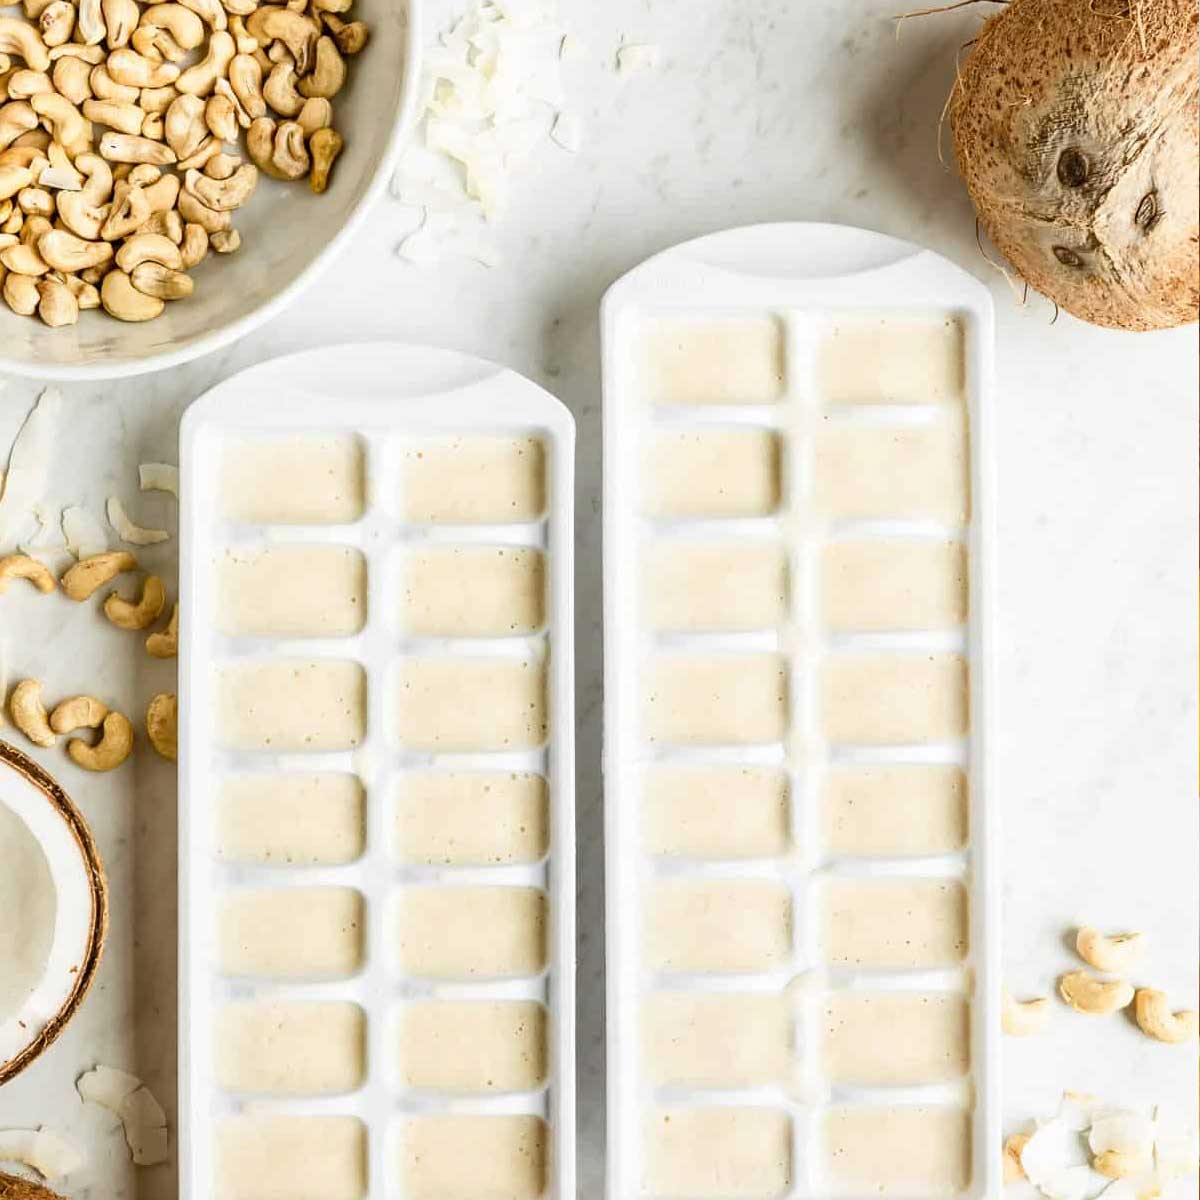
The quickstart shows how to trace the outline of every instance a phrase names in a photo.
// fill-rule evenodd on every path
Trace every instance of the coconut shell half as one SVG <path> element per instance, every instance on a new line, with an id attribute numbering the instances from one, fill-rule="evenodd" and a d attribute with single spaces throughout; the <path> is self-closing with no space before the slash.
<path id="1" fill-rule="evenodd" d="M 101 958 L 108 929 L 108 887 L 102 863 L 88 823 L 59 784 L 32 759 L 8 743 L 0 739 L 0 802 L 25 823 L 46 855 L 56 894 L 55 928 L 42 978 L 18 1012 L 0 1020 L 0 1086 L 25 1069 L 56 1039 L 79 1008 L 90 989 Z M 45 1190 L 5 1193 L 0 1181 L 0 1196 L 53 1195 Z"/>
<path id="2" fill-rule="evenodd" d="M 23 1178 L 0 1172 L 0 1200 L 65 1200 L 62 1196 L 46 1187 Z"/>

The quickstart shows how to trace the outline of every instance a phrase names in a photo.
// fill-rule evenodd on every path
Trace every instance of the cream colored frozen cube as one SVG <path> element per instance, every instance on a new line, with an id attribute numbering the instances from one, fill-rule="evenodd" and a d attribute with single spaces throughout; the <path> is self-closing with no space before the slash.
<path id="1" fill-rule="evenodd" d="M 549 721 L 546 668 L 544 659 L 491 656 L 441 656 L 407 657 L 400 662 L 397 675 L 396 729 L 400 744 L 408 749 L 436 752 L 476 752 L 533 749 L 545 743 Z"/>
<path id="2" fill-rule="evenodd" d="M 241 1001 L 224 1005 L 218 1013 L 214 1035 L 217 1083 L 226 1090 L 281 1095 L 324 1095 L 350 1092 L 361 1085 L 366 1072 L 366 1022 L 363 1012 L 356 1004 L 340 1002 L 308 1003 Z"/>
<path id="3" fill-rule="evenodd" d="M 820 1060 L 824 1074 L 836 1085 L 863 1087 L 915 1086 L 948 1082 L 966 1075 L 970 1062 L 970 1008 L 965 996 L 953 992 L 877 991 L 844 990 L 827 993 L 820 1009 Z"/>
<path id="4" fill-rule="evenodd" d="M 767 857 L 785 853 L 790 843 L 789 789 L 786 774 L 777 768 L 711 764 L 662 764 L 648 767 L 642 779 L 643 832 L 648 853 L 699 859 L 729 859 Z"/>
<path id="5" fill-rule="evenodd" d="M 724 318 L 662 317 L 648 322 L 642 334 L 638 353 L 640 389 L 648 403 L 658 405 L 726 405 L 769 404 L 781 399 L 785 385 L 783 330 L 778 320 L 768 315 Z"/>
<path id="6" fill-rule="evenodd" d="M 963 1193 L 971 1184 L 972 1139 L 970 1114 L 964 1109 L 946 1106 L 885 1106 L 845 1105 L 825 1109 L 819 1134 L 825 1196 L 855 1198 L 866 1196 L 902 1197 L 906 1200 L 934 1200 Z"/>
<path id="7" fill-rule="evenodd" d="M 787 1192 L 792 1180 L 792 1125 L 785 1111 L 767 1107 L 683 1107 L 653 1110 L 644 1117 L 643 1194 L 691 1200 L 777 1200 Z"/>
<path id="8" fill-rule="evenodd" d="M 646 622 L 654 629 L 665 631 L 733 631 L 771 629 L 785 619 L 788 595 L 787 558 L 781 543 L 762 541 L 714 542 L 705 540 L 663 539 L 650 544 L 643 553 L 642 598 Z"/>
<path id="9" fill-rule="evenodd" d="M 283 638 L 347 636 L 361 631 L 366 619 L 367 572 L 363 554 L 353 547 L 321 544 L 281 544 L 252 549 L 226 548 L 216 559 L 215 603 L 217 624 L 221 631 L 232 636 L 279 637 Z"/>
<path id="10" fill-rule="evenodd" d="M 394 932 L 398 968 L 403 974 L 431 979 L 455 979 L 516 978 L 536 975 L 545 967 L 547 952 L 547 902 L 545 893 L 535 888 L 508 886 L 406 886 L 399 890 L 395 912 Z"/>
<path id="11" fill-rule="evenodd" d="M 643 463 L 644 508 L 650 515 L 663 518 L 748 517 L 768 515 L 778 508 L 781 490 L 779 438 L 775 433 L 758 428 L 661 430 L 654 434 Z"/>
<path id="12" fill-rule="evenodd" d="M 215 1134 L 212 1196 L 226 1200 L 362 1200 L 368 1189 L 368 1141 L 365 1126 L 355 1117 L 240 1114 L 219 1119 Z"/>
<path id="13" fill-rule="evenodd" d="M 402 455 L 399 506 L 402 519 L 419 523 L 486 524 L 523 523 L 541 519 L 546 506 L 546 456 L 543 442 L 538 437 L 519 437 L 466 435 L 434 438 L 408 444 Z"/>
<path id="14" fill-rule="evenodd" d="M 919 320 L 908 317 L 882 316 L 868 320 L 847 320 L 836 324 L 820 342 L 817 366 L 818 384 L 825 399 L 832 404 L 943 404 L 962 400 L 965 393 L 965 362 L 962 324 L 952 318 Z"/>
<path id="15" fill-rule="evenodd" d="M 397 1073 L 400 1084 L 408 1088 L 466 1094 L 533 1091 L 546 1080 L 548 1055 L 546 1010 L 538 1003 L 522 1000 L 431 1000 L 405 1004 L 399 1009 L 397 1027 Z"/>
<path id="16" fill-rule="evenodd" d="M 833 519 L 871 519 L 894 518 L 935 520 L 956 525 L 966 524 L 970 511 L 967 435 L 962 412 L 948 409 L 925 422 L 882 426 L 834 419 L 827 421 L 815 436 L 813 501 L 817 512 Z"/>
<path id="17" fill-rule="evenodd" d="M 365 796 L 357 776 L 334 773 L 253 773 L 227 776 L 222 782 L 217 805 L 216 845 L 219 856 L 228 861 L 278 866 L 350 863 L 361 855 L 365 841 Z"/>
<path id="18" fill-rule="evenodd" d="M 792 1018 L 788 1003 L 781 993 L 698 993 L 681 991 L 653 993 L 643 1002 L 641 1027 L 643 1068 L 655 1086 L 725 1089 L 764 1086 L 781 1083 L 788 1077 L 792 1055 Z"/>
<path id="19" fill-rule="evenodd" d="M 873 745 L 922 744 L 963 738 L 969 730 L 968 666 L 963 655 L 940 652 L 851 652 L 835 652 L 826 658 L 820 675 L 820 721 L 823 734 L 834 743 Z"/>
<path id="20" fill-rule="evenodd" d="M 283 979 L 327 979 L 344 977 L 356 973 L 363 959 L 364 915 L 361 893 L 349 888 L 316 886 L 235 890 L 218 904 L 218 954 L 220 971 L 228 975 Z"/>
<path id="21" fill-rule="evenodd" d="M 544 1196 L 548 1174 L 549 1138 L 545 1122 L 539 1117 L 523 1115 L 454 1115 L 414 1115 L 401 1119 L 397 1133 L 399 1195 L 406 1200 L 540 1200 Z"/>
<path id="22" fill-rule="evenodd" d="M 244 523 L 273 524 L 342 524 L 358 520 L 365 508 L 365 472 L 362 448 L 356 437 L 342 435 L 291 435 L 248 439 L 227 445 L 223 452 L 219 500 L 222 516 Z"/>
<path id="23" fill-rule="evenodd" d="M 438 771 L 413 771 L 400 776 L 394 800 L 393 840 L 394 854 L 398 861 L 431 865 L 492 865 L 536 862 L 545 855 L 549 842 L 549 804 L 547 782 L 541 775 L 514 772 Z"/>
<path id="24" fill-rule="evenodd" d="M 643 683 L 643 728 L 649 741 L 685 745 L 750 745 L 781 741 L 787 729 L 789 712 L 788 671 L 784 657 L 771 653 L 720 652 L 701 654 L 662 654 L 648 662 Z"/>
<path id="25" fill-rule="evenodd" d="M 926 539 L 877 539 L 828 543 L 821 556 L 820 575 L 821 610 L 825 624 L 835 631 L 918 630 L 948 629 L 961 626 L 968 617 L 968 576 L 966 547 L 959 541 L 930 538 Z"/>
<path id="26" fill-rule="evenodd" d="M 329 659 L 296 659 L 233 661 L 217 667 L 218 724 L 220 740 L 229 749 L 249 751 L 333 751 L 351 749 L 363 740 L 366 723 L 366 676 L 358 662 Z"/>
<path id="27" fill-rule="evenodd" d="M 532 634 L 541 628 L 545 620 L 545 558 L 539 549 L 516 546 L 431 544 L 404 552 L 399 573 L 400 630 L 414 637 L 502 637 Z"/>
<path id="28" fill-rule="evenodd" d="M 793 920 L 790 891 L 781 883 L 759 879 L 664 880 L 651 885 L 645 914 L 644 949 L 646 961 L 653 970 L 676 973 L 741 973 L 770 971 L 785 965 L 791 956 Z"/>
<path id="29" fill-rule="evenodd" d="M 969 942 L 967 893 L 958 881 L 907 877 L 881 878 L 844 878 L 825 879 L 819 890 L 818 911 L 822 960 L 832 966 L 858 970 L 898 970 L 957 966 L 966 956 Z"/>
<path id="30" fill-rule="evenodd" d="M 934 855 L 958 851 L 966 845 L 969 835 L 968 786 L 965 773 L 957 766 L 936 764 L 831 767 L 821 786 L 821 821 L 824 846 L 830 853 L 853 857 Z"/>

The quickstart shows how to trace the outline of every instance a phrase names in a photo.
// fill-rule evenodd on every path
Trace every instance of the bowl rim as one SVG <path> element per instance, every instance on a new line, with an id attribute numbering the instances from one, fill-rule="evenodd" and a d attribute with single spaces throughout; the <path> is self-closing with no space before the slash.
<path id="1" fill-rule="evenodd" d="M 310 263 L 279 293 L 243 317 L 176 348 L 159 351 L 133 361 L 105 362 L 67 365 L 10 358 L 0 350 L 0 371 L 23 378 L 56 382 L 107 380 L 129 378 L 177 366 L 230 345 L 283 311 L 327 269 L 350 237 L 357 231 L 392 175 L 401 144 L 415 123 L 417 98 L 420 82 L 423 31 L 420 0 L 406 0 L 407 29 L 403 62 L 404 78 L 395 123 L 375 172 L 343 224 Z"/>

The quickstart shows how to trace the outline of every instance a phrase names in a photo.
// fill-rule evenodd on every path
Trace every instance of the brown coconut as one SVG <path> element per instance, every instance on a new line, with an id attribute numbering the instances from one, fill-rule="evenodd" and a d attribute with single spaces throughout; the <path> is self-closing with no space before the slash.
<path id="1" fill-rule="evenodd" d="M 43 1186 L 25 1179 L 0 1172 L 0 1200 L 63 1200 L 59 1193 L 54 1192 Z"/>
<path id="2" fill-rule="evenodd" d="M 1134 330 L 1171 327 L 1197 320 L 1200 303 L 1200 154 L 1198 150 L 1198 20 L 1195 0 L 1014 0 L 985 24 L 962 65 L 949 108 L 958 162 L 984 230 L 1025 281 L 1074 315 L 1098 325 Z"/>

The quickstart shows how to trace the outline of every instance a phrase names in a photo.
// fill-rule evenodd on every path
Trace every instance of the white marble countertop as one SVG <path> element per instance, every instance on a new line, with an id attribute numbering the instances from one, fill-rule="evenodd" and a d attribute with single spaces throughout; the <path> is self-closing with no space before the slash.
<path id="1" fill-rule="evenodd" d="M 586 128 L 578 156 L 547 146 L 513 190 L 512 206 L 496 230 L 508 261 L 492 271 L 465 260 L 416 269 L 393 258 L 400 213 L 384 199 L 331 271 L 289 311 L 232 348 L 184 367 L 126 382 L 64 388 L 71 413 L 55 469 L 55 497 L 95 509 L 116 489 L 143 520 L 174 519 L 173 501 L 136 495 L 136 463 L 174 456 L 178 416 L 189 400 L 239 368 L 282 353 L 335 341 L 389 338 L 438 344 L 493 358 L 526 373 L 560 396 L 578 418 L 579 1195 L 599 1197 L 603 1168 L 603 860 L 601 807 L 600 406 L 597 305 L 607 284 L 652 252 L 704 231 L 765 220 L 812 219 L 858 224 L 924 243 L 964 265 L 991 286 L 997 303 L 999 544 L 996 795 L 1003 812 L 1005 975 L 1018 993 L 1046 992 L 1073 960 L 1064 935 L 1080 922 L 1147 930 L 1153 942 L 1146 978 L 1191 1005 L 1197 993 L 1197 330 L 1126 336 L 1059 319 L 1035 296 L 1023 308 L 977 250 L 972 211 L 954 175 L 936 160 L 936 127 L 958 49 L 979 23 L 972 10 L 909 23 L 896 41 L 892 0 L 701 0 L 562 5 L 586 52 L 564 70 L 568 93 Z M 171 767 L 145 752 L 113 776 L 86 778 L 53 750 L 36 756 L 59 775 L 94 825 L 111 876 L 113 923 L 108 952 L 92 995 L 61 1041 L 0 1093 L 0 1126 L 48 1123 L 87 1144 L 92 1162 L 71 1189 L 79 1197 L 175 1196 L 173 1168 L 132 1169 L 108 1115 L 77 1104 L 72 1080 L 95 1060 L 138 1071 L 175 1114 L 175 802 Z M 1148 1041 L 1126 1019 L 1085 1019 L 1061 1010 L 1048 1037 L 1004 1042 L 1006 1128 L 1053 1109 L 1063 1089 L 1087 1090 L 1129 1105 L 1167 1102 L 1196 1120 L 1197 1053 Z M 100 680 L 125 705 L 172 687 L 173 665 L 151 662 L 127 634 L 13 591 L 0 610 L 12 673 L 40 675 L 62 693 Z M 611 57 L 622 35 L 662 47 L 658 69 L 618 80 Z M 0 393 L 0 445 L 6 445 L 38 388 L 15 379 Z M 452 5 L 436 0 L 427 16 L 431 31 L 446 23 Z M 174 541 L 147 559 L 173 571 Z"/>

